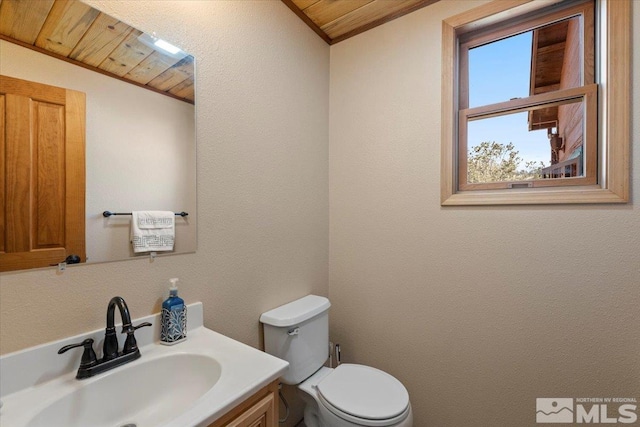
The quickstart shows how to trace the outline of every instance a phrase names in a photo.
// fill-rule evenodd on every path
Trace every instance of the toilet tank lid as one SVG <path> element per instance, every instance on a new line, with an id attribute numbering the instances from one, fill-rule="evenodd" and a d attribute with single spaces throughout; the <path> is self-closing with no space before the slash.
<path id="1" fill-rule="evenodd" d="M 278 307 L 262 314 L 260 318 L 261 323 L 279 327 L 287 327 L 296 325 L 328 310 L 331 304 L 327 298 L 314 295 L 309 295 L 302 298 Z"/>

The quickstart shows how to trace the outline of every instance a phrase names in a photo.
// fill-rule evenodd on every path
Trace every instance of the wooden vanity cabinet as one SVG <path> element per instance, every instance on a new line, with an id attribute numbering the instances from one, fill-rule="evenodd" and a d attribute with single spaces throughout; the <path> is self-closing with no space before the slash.
<path id="1" fill-rule="evenodd" d="M 278 410 L 279 406 L 278 387 L 278 381 L 276 380 L 260 390 L 249 398 L 234 408 L 222 417 L 207 427 L 278 427 Z"/>

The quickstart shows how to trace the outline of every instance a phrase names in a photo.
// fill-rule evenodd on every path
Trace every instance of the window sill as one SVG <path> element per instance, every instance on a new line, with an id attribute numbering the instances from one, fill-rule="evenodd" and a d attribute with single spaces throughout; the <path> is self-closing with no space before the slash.
<path id="1" fill-rule="evenodd" d="M 452 195 L 441 201 L 441 206 L 465 206 L 498 205 L 567 204 L 592 204 L 615 203 L 628 203 L 627 199 L 622 197 L 610 190 L 595 186 L 583 186 L 571 188 L 554 189 L 544 188 L 480 191 L 462 191 Z"/>

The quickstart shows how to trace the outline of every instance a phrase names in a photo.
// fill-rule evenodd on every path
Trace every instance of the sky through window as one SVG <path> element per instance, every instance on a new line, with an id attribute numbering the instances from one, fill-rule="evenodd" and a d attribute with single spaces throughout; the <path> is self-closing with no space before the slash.
<path id="1" fill-rule="evenodd" d="M 470 108 L 507 101 L 513 98 L 523 98 L 529 96 L 532 44 L 532 31 L 524 33 L 474 48 L 469 50 L 469 104 Z M 527 113 L 523 112 L 489 119 L 482 119 L 469 122 L 468 131 L 468 149 L 485 141 L 494 141 L 503 144 L 513 143 L 524 161 L 539 161 L 543 161 L 547 166 L 550 162 L 550 150 L 546 130 L 528 131 Z"/>

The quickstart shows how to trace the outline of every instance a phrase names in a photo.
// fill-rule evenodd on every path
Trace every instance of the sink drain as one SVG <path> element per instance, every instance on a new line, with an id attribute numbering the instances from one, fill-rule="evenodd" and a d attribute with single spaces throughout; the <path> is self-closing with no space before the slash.
<path id="1" fill-rule="evenodd" d="M 125 424 L 119 427 L 136 427 L 138 426 L 134 423 L 128 423 L 126 424 Z"/>

